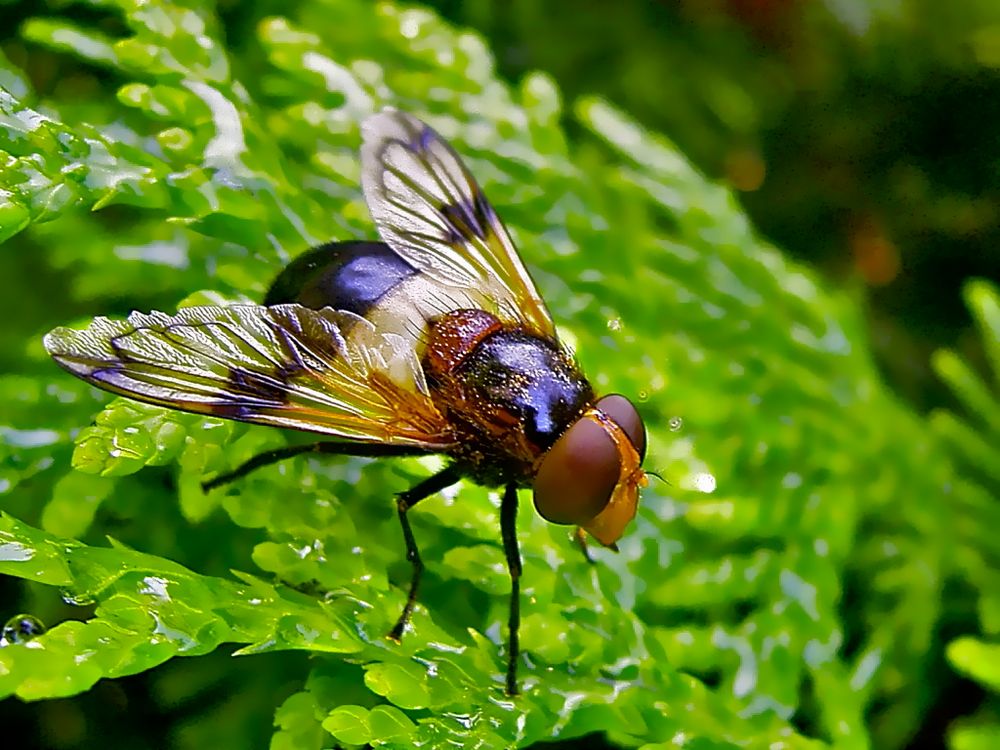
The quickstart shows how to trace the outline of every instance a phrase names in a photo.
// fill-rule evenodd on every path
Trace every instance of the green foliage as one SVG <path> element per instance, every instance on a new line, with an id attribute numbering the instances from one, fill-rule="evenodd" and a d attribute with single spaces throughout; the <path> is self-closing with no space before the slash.
<path id="1" fill-rule="evenodd" d="M 273 748 L 316 748 L 342 744 L 505 747 L 602 731 L 619 746 L 892 748 L 904 745 L 935 698 L 934 634 L 949 576 L 985 592 L 990 539 L 954 509 L 996 505 L 979 478 L 958 473 L 940 435 L 888 393 L 871 364 L 857 307 L 757 238 L 729 192 L 705 180 L 671 144 L 598 99 L 582 99 L 565 113 L 554 81 L 534 74 L 512 89 L 498 80 L 484 42 L 422 10 L 358 0 L 312 0 L 270 16 L 269 4 L 248 4 L 222 44 L 223 21 L 211 2 L 128 2 L 92 4 L 81 21 L 49 16 L 22 25 L 18 64 L 0 59 L 0 264 L 21 271 L 52 304 L 34 318 L 10 320 L 19 347 L 0 383 L 5 412 L 0 449 L 0 572 L 31 582 L 11 615 L 29 610 L 51 627 L 45 635 L 0 649 L 0 694 L 28 700 L 77 694 L 104 677 L 120 677 L 234 642 L 242 654 L 299 649 L 313 655 L 280 698 L 251 680 L 230 687 L 247 698 L 204 715 L 198 728 L 173 737 L 177 746 L 201 747 L 266 711 L 274 714 Z M 618 555 L 596 550 L 597 566 L 584 562 L 563 528 L 546 525 L 525 503 L 517 523 L 524 558 L 522 696 L 508 700 L 501 689 L 508 582 L 502 562 L 495 493 L 467 484 L 414 510 L 413 528 L 429 570 L 411 630 L 397 646 L 383 637 L 401 610 L 408 571 L 390 497 L 441 465 L 434 459 L 383 462 L 301 459 L 254 473 L 236 484 L 203 496 L 200 480 L 300 436 L 173 413 L 102 397 L 50 365 L 38 342 L 47 327 L 96 315 L 259 297 L 287 258 L 325 239 L 373 236 L 358 184 L 359 121 L 389 103 L 426 118 L 463 153 L 514 234 L 558 321 L 599 390 L 636 395 L 649 430 L 648 464 L 671 481 L 651 486 Z M 64 57 L 87 64 L 87 73 L 36 95 L 25 71 L 58 77 Z M 52 586 L 74 607 L 45 603 L 33 591 Z M 212 678 L 189 671 L 182 689 L 195 693 Z M 561 124 L 572 116 L 584 130 L 571 144 Z"/>
<path id="2" fill-rule="evenodd" d="M 500 3 L 427 0 L 447 17 L 476 28 L 490 39 L 505 76 L 517 78 L 537 68 L 555 77 L 567 101 L 596 90 L 651 129 L 666 132 L 699 167 L 735 186 L 755 226 L 793 257 L 809 260 L 831 274 L 874 287 L 868 301 L 875 356 L 889 383 L 924 409 L 937 404 L 944 395 L 925 362 L 929 347 L 951 345 L 965 322 L 958 293 L 962 277 L 998 275 L 1000 197 L 994 165 L 1000 148 L 994 123 L 1000 113 L 1000 3 L 978 0 L 943 3 L 931 0 L 792 2 L 772 0 L 711 2 L 620 2 L 610 13 L 604 0 L 576 0 L 568 14 L 565 0 L 506 0 Z"/>
<path id="3" fill-rule="evenodd" d="M 931 424 L 978 484 L 965 487 L 961 504 L 957 506 L 959 535 L 956 556 L 967 579 L 973 583 L 979 595 L 976 604 L 983 639 L 966 636 L 952 641 L 947 647 L 947 658 L 958 671 L 981 683 L 992 695 L 975 715 L 962 721 L 950 734 L 950 745 L 957 750 L 984 750 L 995 747 L 1000 738 L 1000 593 L 1000 574 L 995 563 L 1000 556 L 1000 543 L 996 531 L 1000 516 L 997 498 L 1000 481 L 1000 401 L 993 391 L 1000 390 L 1000 290 L 986 281 L 972 281 L 965 288 L 965 298 L 982 337 L 983 350 L 994 378 L 993 387 L 984 382 L 968 362 L 951 349 L 937 352 L 934 361 L 936 371 L 968 413 L 968 421 L 945 410 L 932 414 Z"/>

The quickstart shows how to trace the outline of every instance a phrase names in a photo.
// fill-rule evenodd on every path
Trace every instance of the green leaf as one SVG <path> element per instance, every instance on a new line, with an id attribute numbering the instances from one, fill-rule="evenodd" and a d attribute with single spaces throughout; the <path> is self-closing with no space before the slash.
<path id="1" fill-rule="evenodd" d="M 994 378 L 995 385 L 1000 386 L 1000 292 L 995 285 L 985 280 L 973 280 L 964 289 L 966 302 L 978 326 L 983 344 Z"/>
<path id="2" fill-rule="evenodd" d="M 272 737 L 269 750 L 294 750 L 298 748 L 322 747 L 324 736 L 318 705 L 314 696 L 308 691 L 296 692 L 288 697 L 275 713 L 274 725 L 279 729 Z"/>
<path id="3" fill-rule="evenodd" d="M 19 312 L 4 323 L 6 373 L 0 380 L 0 501 L 0 571 L 23 581 L 8 605 L 51 626 L 44 636 L 0 649 L 0 693 L 32 700 L 79 694 L 103 679 L 205 663 L 205 709 L 196 695 L 182 710 L 201 747 L 260 716 L 275 716 L 274 748 L 327 747 L 332 742 L 407 747 L 520 747 L 601 732 L 613 744 L 632 747 L 902 747 L 919 728 L 941 688 L 932 668 L 951 588 L 973 592 L 984 632 L 997 633 L 995 463 L 995 396 L 970 363 L 939 354 L 939 369 L 972 415 L 922 417 L 886 388 L 872 360 L 862 306 L 760 239 L 731 190 L 706 178 L 667 138 L 597 97 L 565 102 L 560 82 L 542 73 L 506 84 L 483 40 L 424 9 L 364 0 L 309 0 L 275 11 L 274 6 L 151 2 L 94 4 L 72 18 L 56 3 L 22 25 L 0 67 L 0 263 L 23 263 L 40 277 L 9 291 Z M 565 529 L 544 523 L 523 493 L 517 529 L 522 555 L 520 697 L 503 694 L 510 583 L 499 532 L 497 492 L 465 482 L 415 507 L 410 520 L 426 567 L 412 621 L 400 645 L 385 638 L 403 607 L 411 574 L 392 498 L 443 466 L 439 458 L 382 462 L 311 455 L 267 467 L 205 495 L 201 481 L 236 468 L 255 454 L 310 439 L 101 397 L 56 368 L 38 344 L 45 329 L 102 315 L 259 299 L 287 260 L 322 241 L 375 236 L 359 185 L 360 122 L 386 104 L 409 109 L 439 129 L 463 156 L 506 221 L 560 328 L 597 390 L 634 397 L 649 432 L 646 465 L 668 480 L 649 486 L 618 553 L 594 548 L 587 563 Z M 990 362 L 1000 363 L 998 295 L 985 280 L 965 291 Z M 229 643 L 274 691 L 258 693 L 240 669 L 206 654 Z M 746 123 L 748 97 L 739 95 L 719 116 Z M 309 655 L 308 663 L 282 658 L 283 672 L 265 654 L 292 649 Z M 153 700 L 179 702 L 187 677 Z M 53 69 L 75 74 L 53 85 Z M 231 701 L 210 715 L 219 694 Z"/>
<path id="4" fill-rule="evenodd" d="M 425 708 L 429 705 L 430 695 L 427 686 L 427 669 L 417 664 L 398 665 L 394 664 L 376 664 L 366 670 L 365 683 L 373 693 L 383 696 L 396 705 L 405 709 L 414 709 Z M 451 703 L 459 696 L 453 694 L 444 704 Z"/>
<path id="5" fill-rule="evenodd" d="M 996 692 L 1000 692 L 1000 644 L 984 642 L 973 638 L 963 637 L 951 642 L 947 649 L 947 655 L 950 662 L 960 671 Z"/>
<path id="6" fill-rule="evenodd" d="M 114 483 L 105 478 L 76 472 L 69 472 L 54 485 L 52 498 L 45 507 L 42 517 L 42 525 L 45 530 L 56 536 L 69 537 L 78 537 L 83 535 L 90 526 L 98 509 L 114 489 Z"/>
<path id="7" fill-rule="evenodd" d="M 70 620 L 54 626 L 27 647 L 11 646 L 0 650 L 0 694 L 32 699 L 71 695 L 91 687 L 99 678 L 129 675 L 149 668 L 177 654 L 197 655 L 211 650 L 225 641 L 251 643 L 246 652 L 298 648 L 337 653 L 361 651 L 362 643 L 348 629 L 337 607 L 291 599 L 270 586 L 251 580 L 245 584 L 199 576 L 171 562 L 121 548 L 101 549 L 57 539 L 0 515 L 0 569 L 2 573 L 59 586 L 67 599 L 78 604 L 99 603 L 95 617 L 85 622 Z"/>
<path id="8" fill-rule="evenodd" d="M 960 726 L 949 732 L 949 746 L 954 750 L 993 750 L 1000 742 L 1000 724 L 995 725 L 973 726 Z"/>
<path id="9" fill-rule="evenodd" d="M 323 728 L 339 740 L 347 744 L 358 745 L 368 743 L 372 738 L 372 731 L 369 723 L 370 715 L 369 710 L 359 706 L 340 706 L 332 711 L 322 723 Z"/>
<path id="10" fill-rule="evenodd" d="M 391 706 L 377 706 L 368 714 L 368 723 L 371 729 L 373 737 L 379 738 L 378 744 L 393 744 L 402 743 L 415 732 L 416 726 L 405 714 Z"/>

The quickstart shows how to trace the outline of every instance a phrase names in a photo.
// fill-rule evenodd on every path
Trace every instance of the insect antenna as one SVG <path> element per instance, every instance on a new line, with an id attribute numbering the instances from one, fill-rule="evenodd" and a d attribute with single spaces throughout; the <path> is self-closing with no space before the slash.
<path id="1" fill-rule="evenodd" d="M 645 473 L 647 476 L 651 476 L 670 486 L 673 486 L 671 482 L 663 477 L 658 471 L 650 470 L 646 470 Z"/>

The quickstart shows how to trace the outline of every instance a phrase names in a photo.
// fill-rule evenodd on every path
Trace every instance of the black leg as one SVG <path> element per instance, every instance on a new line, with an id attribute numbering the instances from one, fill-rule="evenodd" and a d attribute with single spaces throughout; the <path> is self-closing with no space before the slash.
<path id="1" fill-rule="evenodd" d="M 413 570 L 407 601 L 399 618 L 387 637 L 399 641 L 410 618 L 415 604 L 423 568 L 422 562 L 412 532 L 406 512 L 420 501 L 458 482 L 463 474 L 456 466 L 452 465 L 424 480 L 410 490 L 397 494 L 397 510 L 402 529 L 407 552 L 407 558 L 411 563 Z"/>
<path id="2" fill-rule="evenodd" d="M 508 484 L 505 489 L 501 507 L 501 534 L 512 585 L 509 614 L 508 663 L 506 679 L 506 694 L 513 696 L 518 694 L 517 675 L 517 665 L 519 654 L 519 621 L 520 617 L 519 600 L 519 583 L 522 570 L 516 531 L 516 521 L 518 501 L 516 484 Z"/>
<path id="3" fill-rule="evenodd" d="M 259 468 L 305 453 L 314 453 L 366 457 L 395 457 L 419 455 L 425 455 L 429 452 L 424 449 L 403 446 L 327 441 L 323 441 L 304 445 L 288 446 L 263 452 L 249 459 L 235 469 L 202 483 L 203 491 L 209 491 L 238 479 Z"/>

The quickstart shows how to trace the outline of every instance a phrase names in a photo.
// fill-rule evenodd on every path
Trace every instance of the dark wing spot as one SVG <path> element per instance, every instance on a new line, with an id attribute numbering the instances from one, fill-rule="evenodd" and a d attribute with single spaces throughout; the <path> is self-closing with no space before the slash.
<path id="1" fill-rule="evenodd" d="M 237 419 L 245 419 L 254 414 L 261 408 L 273 408 L 287 404 L 289 391 L 289 381 L 303 369 L 295 363 L 284 363 L 272 373 L 265 374 L 236 367 L 231 368 L 228 374 L 226 390 L 231 394 L 231 399 L 217 403 L 212 411 L 219 416 Z"/>
<path id="2" fill-rule="evenodd" d="M 454 210 L 453 206 L 443 206 L 439 209 L 446 219 L 443 234 L 441 239 L 446 243 L 454 247 L 463 246 L 467 241 L 467 235 L 461 226 L 456 224 L 453 218 L 449 214 L 449 210 Z"/>
<path id="3" fill-rule="evenodd" d="M 487 227 L 497 221 L 496 213 L 483 192 L 476 186 L 473 197 L 476 214 L 483 226 Z"/>
<path id="4" fill-rule="evenodd" d="M 428 126 L 424 125 L 414 136 L 410 144 L 407 144 L 410 150 L 418 153 L 427 151 L 432 143 L 438 138 L 435 132 Z"/>
<path id="5" fill-rule="evenodd" d="M 280 371 L 273 376 L 234 367 L 230 369 L 227 382 L 227 389 L 234 395 L 251 400 L 258 400 L 271 403 L 278 402 L 284 402 L 287 385 L 287 380 Z"/>
<path id="6" fill-rule="evenodd" d="M 447 226 L 445 241 L 454 244 L 464 239 L 473 237 L 483 240 L 487 239 L 492 209 L 479 189 L 474 189 L 471 202 L 464 197 L 458 204 L 441 204 L 438 209 L 447 222 Z"/>

